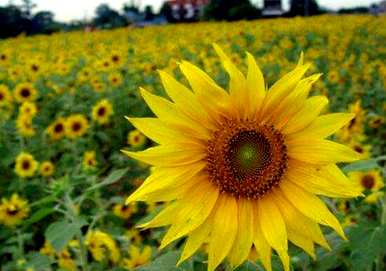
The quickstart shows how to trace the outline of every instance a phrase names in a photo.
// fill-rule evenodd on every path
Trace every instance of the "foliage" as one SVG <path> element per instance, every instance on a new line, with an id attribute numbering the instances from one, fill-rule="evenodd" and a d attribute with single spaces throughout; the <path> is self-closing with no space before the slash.
<path id="1" fill-rule="evenodd" d="M 255 19 L 260 17 L 260 10 L 253 6 L 249 0 L 211 0 L 207 6 L 205 6 L 204 10 L 203 19 L 208 20 L 217 20 L 222 21 L 220 20 L 232 21 L 246 19 L 250 20 L 251 19 Z"/>

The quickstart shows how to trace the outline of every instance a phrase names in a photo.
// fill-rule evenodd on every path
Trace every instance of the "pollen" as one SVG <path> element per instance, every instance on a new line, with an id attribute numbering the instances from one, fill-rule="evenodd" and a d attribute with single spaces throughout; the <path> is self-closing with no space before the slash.
<path id="1" fill-rule="evenodd" d="M 214 132 L 212 138 L 209 142 L 207 149 L 207 165 L 206 169 L 209 174 L 209 179 L 218 186 L 221 192 L 228 193 L 238 198 L 242 197 L 256 199 L 261 197 L 279 184 L 281 179 L 287 168 L 288 161 L 286 148 L 283 137 L 273 126 L 257 124 L 252 122 L 242 122 L 235 120 L 226 120 L 221 124 L 221 128 Z"/>

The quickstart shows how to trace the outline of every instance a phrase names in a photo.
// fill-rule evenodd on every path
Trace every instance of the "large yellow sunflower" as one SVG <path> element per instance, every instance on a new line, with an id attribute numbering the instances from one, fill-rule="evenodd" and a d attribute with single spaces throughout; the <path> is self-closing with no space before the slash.
<path id="1" fill-rule="evenodd" d="M 156 168 L 139 189 L 127 199 L 127 204 L 135 201 L 166 202 L 165 207 L 155 218 L 141 227 L 171 226 L 161 242 L 161 249 L 180 237 L 188 236 L 179 263 L 194 254 L 204 243 L 208 245 L 208 270 L 213 271 L 226 257 L 234 269 L 246 260 L 254 245 L 265 268 L 271 271 L 271 254 L 273 248 L 281 259 L 285 270 L 289 270 L 288 240 L 301 248 L 315 258 L 314 243 L 329 248 L 318 224 L 329 226 L 345 239 L 344 233 L 337 218 L 332 214 L 318 195 L 333 197 L 355 197 L 361 194 L 360 188 L 349 181 L 335 164 L 339 162 L 350 162 L 358 159 L 358 154 L 346 146 L 325 139 L 350 121 L 355 115 L 340 113 L 320 115 L 329 100 L 323 96 L 307 97 L 312 85 L 321 75 L 317 74 L 302 79 L 310 65 L 303 63 L 302 57 L 295 69 L 284 76 L 267 90 L 263 76 L 252 55 L 247 52 L 248 74 L 244 76 L 218 46 L 213 45 L 230 77 L 229 91 L 224 90 L 199 68 L 185 61 L 180 62 L 180 68 L 190 84 L 192 91 L 164 72 L 160 72 L 161 79 L 167 93 L 173 102 L 141 90 L 143 98 L 158 118 L 128 118 L 135 127 L 160 145 L 141 152 L 123 151 L 129 156 L 152 165 Z"/>

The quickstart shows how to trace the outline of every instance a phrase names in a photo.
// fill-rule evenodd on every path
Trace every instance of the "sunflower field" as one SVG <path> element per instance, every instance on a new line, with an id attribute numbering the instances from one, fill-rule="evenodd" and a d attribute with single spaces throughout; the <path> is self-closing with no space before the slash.
<path id="1" fill-rule="evenodd" d="M 149 271 L 260 270 L 327 270 L 380 271 L 386 269 L 386 201 L 384 187 L 386 152 L 386 16 L 324 16 L 317 17 L 214 23 L 198 23 L 64 33 L 0 40 L 0 271 L 47 271 L 52 270 L 75 271 L 130 270 Z M 327 96 L 329 103 L 318 110 L 324 114 L 341 112 L 350 113 L 352 117 L 330 139 L 352 148 L 358 156 L 354 163 L 337 163 L 347 177 L 340 175 L 331 192 L 318 194 L 330 211 L 336 216 L 343 228 L 341 235 L 331 231 L 329 225 L 339 232 L 329 221 L 320 220 L 322 236 L 319 240 L 309 240 L 306 232 L 291 235 L 291 228 L 287 228 L 289 265 L 280 250 L 274 247 L 278 221 L 270 223 L 270 212 L 260 224 L 272 225 L 272 245 L 268 236 L 268 255 L 258 242 L 233 264 L 233 259 L 242 249 L 230 253 L 225 239 L 216 248 L 209 241 L 214 231 L 225 232 L 232 225 L 238 225 L 239 237 L 250 227 L 240 217 L 233 217 L 231 210 L 225 211 L 210 235 L 191 234 L 188 239 L 183 237 L 195 228 L 196 208 L 202 208 L 202 204 L 190 205 L 178 212 L 162 203 L 178 198 L 178 193 L 186 193 L 183 185 L 166 189 L 162 182 L 171 182 L 173 173 L 153 167 L 151 155 L 134 160 L 135 153 L 158 145 L 157 138 L 168 142 L 179 141 L 180 134 L 166 126 L 143 126 L 138 120 L 142 117 L 157 125 L 155 115 L 171 114 L 171 104 L 157 99 L 156 95 L 170 99 L 164 88 L 173 83 L 172 76 L 184 85 L 199 88 L 184 76 L 187 61 L 202 69 L 223 89 L 233 84 L 226 71 L 233 68 L 228 59 L 245 74 L 249 73 L 247 62 L 253 66 L 253 56 L 264 75 L 267 88 L 303 62 L 310 63 L 306 76 L 314 74 L 310 96 Z M 137 197 L 139 201 L 125 201 L 139 186 L 158 180 L 152 191 Z M 168 168 L 177 163 L 184 154 L 169 152 L 155 164 Z M 169 220 L 179 221 L 182 211 L 189 217 L 179 229 L 177 224 L 164 222 L 165 213 Z M 194 195 L 210 191 L 200 184 L 191 190 Z M 241 164 L 240 176 L 249 175 L 250 164 Z M 199 116 L 200 108 L 194 108 L 194 101 L 184 101 Z M 311 181 L 303 189 L 316 189 L 318 183 Z M 244 136 L 260 140 L 260 133 Z M 343 191 L 348 183 L 357 190 Z M 155 135 L 151 139 L 145 135 L 150 130 Z M 186 98 L 175 93 L 173 100 Z M 281 138 L 273 134 L 274 139 L 280 143 Z M 287 157 L 279 155 L 279 163 Z M 208 99 L 207 108 L 214 108 Z M 170 232 L 164 227 L 172 224 Z M 346 183 L 339 187 L 342 178 Z M 202 76 L 210 84 L 209 77 Z M 180 116 L 175 114 L 176 124 Z"/>

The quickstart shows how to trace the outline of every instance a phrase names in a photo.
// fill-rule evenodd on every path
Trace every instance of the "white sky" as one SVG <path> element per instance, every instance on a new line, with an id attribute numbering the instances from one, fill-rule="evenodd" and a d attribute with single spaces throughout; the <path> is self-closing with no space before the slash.
<path id="1" fill-rule="evenodd" d="M 124 2 L 130 2 L 130 0 L 33 0 L 33 2 L 37 4 L 37 8 L 33 11 L 45 10 L 49 10 L 55 13 L 55 19 L 61 21 L 69 21 L 73 19 L 81 19 L 93 17 L 95 9 L 100 3 L 108 3 L 112 8 L 121 9 Z M 350 7 L 362 5 L 367 6 L 375 2 L 380 2 L 380 0 L 317 0 L 320 6 L 327 7 L 331 9 L 338 9 L 344 7 Z M 140 6 L 150 5 L 154 6 L 154 10 L 157 11 L 163 2 L 163 0 L 134 0 L 142 5 Z M 10 2 L 17 4 L 21 3 L 21 0 L 0 0 L 0 5 L 4 5 Z M 285 9 L 287 9 L 290 0 L 282 0 Z M 252 2 L 257 3 L 262 7 L 263 0 L 252 0 Z"/>

